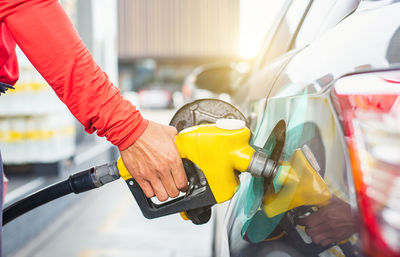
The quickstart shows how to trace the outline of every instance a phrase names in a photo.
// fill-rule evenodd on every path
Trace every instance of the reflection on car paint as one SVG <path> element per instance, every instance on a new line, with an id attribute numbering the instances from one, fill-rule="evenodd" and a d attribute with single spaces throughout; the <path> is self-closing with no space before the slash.
<path id="1" fill-rule="evenodd" d="M 283 215 L 279 215 L 275 217 L 269 218 L 266 217 L 264 211 L 259 206 L 265 193 L 265 189 L 274 181 L 264 181 L 264 178 L 253 178 L 251 181 L 253 188 L 252 192 L 259 192 L 259 202 L 250 201 L 246 203 L 244 208 L 246 215 L 249 219 L 245 222 L 241 232 L 243 237 L 254 243 L 262 241 L 272 233 L 279 222 Z M 286 133 L 286 124 L 282 119 L 274 127 L 262 149 L 272 160 L 278 161 L 282 153 L 284 145 Z M 258 185 L 259 190 L 255 190 Z"/>
<path id="2" fill-rule="evenodd" d="M 298 207 L 310 206 L 319 208 L 329 205 L 331 198 L 331 194 L 327 186 L 324 181 L 315 169 L 311 166 L 302 149 L 298 149 L 294 153 L 290 162 L 282 162 L 281 165 L 287 169 L 281 169 L 281 172 L 277 174 L 274 180 L 279 186 L 279 190 L 276 190 L 275 183 L 267 189 L 263 202 L 264 210 L 268 217 L 273 217 Z M 311 212 L 313 208 L 303 208 L 307 210 L 295 212 L 296 218 Z"/>
<path id="3" fill-rule="evenodd" d="M 245 215 L 251 218 L 246 221 L 242 229 L 242 235 L 252 242 L 255 243 L 259 242 L 269 237 L 279 223 L 284 214 L 273 215 L 273 217 L 267 217 L 263 211 L 264 210 L 257 210 L 260 204 L 256 204 L 250 200 L 251 205 L 248 204 L 244 206 L 254 206 L 253 211 L 246 209 L 247 214 L 254 213 L 254 216 Z M 307 104 L 306 90 L 301 99 L 294 110 L 296 118 L 290 121 L 288 124 L 296 124 L 304 114 Z M 297 145 L 298 138 L 302 133 L 303 125 L 301 124 L 286 135 L 292 142 L 290 146 L 284 146 L 290 150 L 292 145 Z M 276 139 L 272 131 L 264 145 L 263 149 L 270 157 L 276 145 Z M 267 137 L 261 132 L 265 132 L 262 125 L 271 125 L 263 117 L 263 121 L 254 138 L 254 145 L 257 145 L 256 138 L 263 138 Z M 277 185 L 277 182 L 281 176 L 276 176 L 274 177 L 272 185 Z M 281 173 L 279 172 L 283 169 L 281 165 L 277 175 Z M 268 107 L 266 113 L 264 117 L 268 117 Z M 249 190 L 249 192 L 257 192 L 253 187 L 253 190 Z M 253 199 L 256 198 L 252 195 L 248 197 Z M 253 178 L 252 185 L 257 178 Z M 265 192 L 263 187 L 263 189 L 263 195 Z M 290 153 L 291 151 L 284 150 Z M 278 158 L 282 157 L 279 154 Z M 280 124 L 277 124 L 276 128 Z"/>
<path id="4" fill-rule="evenodd" d="M 349 203 L 346 169 L 344 163 L 343 145 L 339 139 L 338 128 L 332 113 L 332 107 L 326 93 L 322 95 L 312 95 L 305 90 L 297 96 L 281 98 L 277 97 L 271 98 L 253 139 L 253 145 L 258 147 L 264 143 L 263 150 L 268 154 L 272 153 L 277 144 L 274 137 L 268 137 L 267 142 L 263 142 L 279 119 L 285 118 L 287 122 L 287 128 L 283 152 L 281 156 L 281 165 L 272 183 L 265 183 L 264 179 L 249 176 L 241 178 L 241 187 L 238 191 L 238 200 L 235 205 L 237 209 L 235 213 L 236 224 L 232 224 L 231 229 L 240 229 L 240 234 L 244 240 L 251 244 L 257 243 L 261 244 L 263 249 L 272 249 L 295 256 L 353 256 L 359 254 L 359 249 L 357 245 L 357 237 L 353 236 L 356 227 L 352 212 L 353 203 Z M 321 241 L 312 229 L 333 230 L 330 234 L 335 239 Z M 337 226 L 333 228 L 314 223 L 322 219 L 327 224 L 334 222 Z M 248 254 L 258 249 L 253 247 L 241 248 L 241 256 L 244 252 Z M 312 240 L 307 234 L 314 235 Z M 238 233 L 232 230 L 232 234 Z M 320 232 L 321 236 L 326 232 Z M 322 214 L 326 216 L 321 219 Z"/>

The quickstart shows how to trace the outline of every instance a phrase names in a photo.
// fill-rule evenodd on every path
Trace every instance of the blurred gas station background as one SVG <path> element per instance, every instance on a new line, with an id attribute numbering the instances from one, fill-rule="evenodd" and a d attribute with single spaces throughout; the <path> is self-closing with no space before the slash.
<path id="1" fill-rule="evenodd" d="M 214 65 L 219 69 L 234 65 L 239 72 L 245 72 L 257 51 L 268 28 L 279 10 L 280 4 L 272 0 L 201 0 L 60 0 L 62 4 L 95 60 L 121 90 L 125 97 L 140 109 L 145 118 L 167 125 L 176 110 L 186 102 L 203 97 L 218 97 L 229 101 L 229 95 L 217 95 L 197 89 L 193 84 L 203 65 Z M 121 181 L 86 194 L 69 196 L 39 208 L 17 219 L 3 228 L 3 256 L 91 256 L 211 256 L 212 222 L 198 227 L 182 220 L 179 215 L 153 220 L 145 220 L 127 187 Z M 19 49 L 20 78 L 14 91 L 10 91 L 0 99 L 0 147 L 8 180 L 8 192 L 3 205 L 7 206 L 24 196 L 66 177 L 77 171 L 118 158 L 118 150 L 103 138 L 85 133 L 83 127 L 76 121 Z"/>

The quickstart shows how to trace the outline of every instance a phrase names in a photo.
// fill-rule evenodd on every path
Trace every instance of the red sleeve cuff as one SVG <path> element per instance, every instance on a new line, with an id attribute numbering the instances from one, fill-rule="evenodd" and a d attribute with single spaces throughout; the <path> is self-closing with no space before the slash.
<path id="1" fill-rule="evenodd" d="M 142 118 L 141 120 L 134 131 L 128 136 L 127 135 L 126 139 L 119 144 L 117 146 L 120 151 L 124 150 L 133 144 L 143 133 L 147 127 L 149 123 L 149 121 L 145 119 Z"/>
<path id="2" fill-rule="evenodd" d="M 119 148 L 119 150 L 124 150 L 134 143 L 143 133 L 147 127 L 148 121 L 144 119 L 138 110 L 127 100 L 122 97 L 117 89 L 114 87 L 114 94 L 106 104 L 99 104 L 100 108 L 97 109 L 98 111 L 89 124 L 84 124 L 87 132 L 91 133 L 95 131 L 100 137 L 104 136 L 113 144 Z"/>

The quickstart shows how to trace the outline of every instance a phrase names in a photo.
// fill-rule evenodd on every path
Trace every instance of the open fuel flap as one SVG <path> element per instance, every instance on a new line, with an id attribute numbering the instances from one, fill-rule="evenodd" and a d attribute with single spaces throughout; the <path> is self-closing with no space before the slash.
<path id="1" fill-rule="evenodd" d="M 235 107 L 233 105 L 218 99 L 201 99 L 185 105 L 179 109 L 171 120 L 170 125 L 175 127 L 178 131 L 178 132 L 186 128 L 191 127 L 197 125 L 215 123 L 219 119 L 236 119 L 244 121 L 248 125 L 247 121 L 244 115 Z"/>

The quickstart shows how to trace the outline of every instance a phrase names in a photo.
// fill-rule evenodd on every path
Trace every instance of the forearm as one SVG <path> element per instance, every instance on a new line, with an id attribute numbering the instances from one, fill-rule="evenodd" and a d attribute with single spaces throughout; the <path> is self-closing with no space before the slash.
<path id="1" fill-rule="evenodd" d="M 86 130 L 91 133 L 97 130 L 98 136 L 106 136 L 109 141 L 118 146 L 121 150 L 126 148 L 134 142 L 145 130 L 147 123 L 133 105 L 121 97 L 119 90 L 109 80 L 107 76 L 94 62 L 91 55 L 79 37 L 58 1 L 44 1 L 40 0 L 22 1 L 12 0 L 13 5 L 8 8 L 13 9 L 2 19 L 7 25 L 17 43 L 35 67 L 52 87 L 58 96 L 68 107 L 72 113 L 84 126 Z"/>

